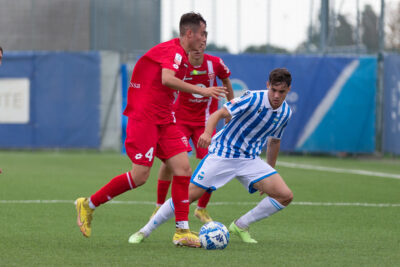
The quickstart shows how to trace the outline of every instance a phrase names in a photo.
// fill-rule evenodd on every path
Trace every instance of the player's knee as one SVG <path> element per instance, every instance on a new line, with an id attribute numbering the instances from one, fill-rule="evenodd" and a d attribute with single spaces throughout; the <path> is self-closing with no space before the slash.
<path id="1" fill-rule="evenodd" d="M 138 187 L 144 184 L 147 180 L 149 176 L 150 172 L 150 170 L 141 170 L 139 171 L 131 171 L 132 179 L 135 184 L 136 187 Z"/>
<path id="2" fill-rule="evenodd" d="M 281 193 L 280 198 L 280 203 L 285 206 L 289 205 L 292 202 L 293 198 L 293 192 L 289 189 Z"/>
<path id="3" fill-rule="evenodd" d="M 205 190 L 199 187 L 192 183 L 190 183 L 189 188 L 189 202 L 191 203 L 198 200 L 203 194 L 204 194 Z"/>
<path id="4" fill-rule="evenodd" d="M 175 170 L 174 173 L 174 175 L 179 176 L 191 176 L 192 172 L 192 170 L 189 164 L 184 164 L 186 165 L 180 166 L 180 168 Z"/>

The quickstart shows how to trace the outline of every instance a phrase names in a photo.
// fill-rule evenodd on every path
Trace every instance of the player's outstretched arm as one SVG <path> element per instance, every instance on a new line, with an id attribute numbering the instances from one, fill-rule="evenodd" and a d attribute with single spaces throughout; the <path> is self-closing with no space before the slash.
<path id="1" fill-rule="evenodd" d="M 200 136 L 198 142 L 198 146 L 202 148 L 206 148 L 210 145 L 211 141 L 212 135 L 216 127 L 219 120 L 222 119 L 226 118 L 230 118 L 231 116 L 227 109 L 224 106 L 217 111 L 212 114 L 207 121 L 204 133 Z"/>
<path id="2" fill-rule="evenodd" d="M 212 97 L 217 99 L 221 96 L 225 96 L 227 94 L 227 90 L 225 87 L 221 87 L 217 86 L 217 87 L 202 88 L 198 86 L 187 83 L 175 77 L 175 73 L 174 71 L 169 69 L 163 68 L 162 71 L 162 84 L 176 90 L 185 92 L 190 93 L 199 94 L 206 97 Z"/>
<path id="3" fill-rule="evenodd" d="M 267 147 L 266 155 L 267 157 L 267 162 L 271 167 L 275 168 L 276 163 L 278 155 L 280 148 L 280 139 L 278 139 L 270 137 L 268 140 Z"/>

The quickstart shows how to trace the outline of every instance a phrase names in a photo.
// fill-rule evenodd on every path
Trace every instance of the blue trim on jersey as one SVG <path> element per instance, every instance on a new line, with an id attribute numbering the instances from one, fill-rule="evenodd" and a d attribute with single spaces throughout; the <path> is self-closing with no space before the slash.
<path id="1" fill-rule="evenodd" d="M 233 105 L 233 107 L 228 109 L 232 110 L 230 111 L 233 112 L 238 108 L 246 104 L 248 103 L 246 102 L 248 102 L 253 98 L 248 98 L 237 102 L 231 103 L 233 102 L 228 102 L 227 101 L 226 106 L 229 107 Z M 248 95 L 244 95 L 240 98 L 242 98 Z"/>
<path id="2" fill-rule="evenodd" d="M 278 210 L 282 210 L 283 209 L 277 202 L 277 201 L 271 198 L 269 198 L 270 201 L 273 206 Z"/>
<path id="3" fill-rule="evenodd" d="M 192 173 L 191 181 L 192 183 L 192 181 L 199 171 L 207 158 L 208 158 L 209 154 L 207 154 L 200 162 L 197 167 L 193 174 Z"/>
<path id="4" fill-rule="evenodd" d="M 263 117 L 260 113 L 257 117 L 249 126 L 242 131 L 238 139 L 234 145 L 235 149 L 235 153 L 233 154 L 233 158 L 239 158 L 241 153 L 240 154 L 240 149 L 244 141 L 246 136 L 252 131 L 253 131 L 256 126 L 262 121 Z M 263 103 L 263 100 L 264 92 L 260 92 L 260 100 L 257 106 L 253 111 L 248 117 L 253 117 L 258 111 Z M 268 112 L 268 109 L 262 109 L 263 115 Z M 249 146 L 251 146 L 251 143 L 249 143 Z"/>
<path id="5" fill-rule="evenodd" d="M 257 189 L 254 189 L 253 185 L 258 182 L 262 180 L 271 176 L 272 175 L 278 173 L 275 171 L 273 172 L 272 172 L 255 180 L 250 183 L 249 188 L 249 193 L 251 193 L 251 194 L 257 191 Z"/>
<path id="6" fill-rule="evenodd" d="M 289 119 L 292 113 L 288 104 L 284 101 L 281 106 L 277 110 L 273 110 L 269 103 L 267 91 L 256 91 L 247 93 L 241 97 L 242 100 L 236 103 L 230 102 L 224 105 L 232 115 L 231 121 L 220 130 L 213 138 L 210 147 L 209 152 L 214 153 L 220 157 L 227 158 L 245 158 L 254 159 L 260 155 L 268 140 L 268 137 L 280 138 L 282 135 Z"/>
<path id="7" fill-rule="evenodd" d="M 284 102 L 282 106 L 282 110 L 279 117 L 277 122 L 271 130 L 267 131 L 267 130 L 270 126 L 269 122 L 271 121 L 269 119 L 268 123 L 268 127 L 263 127 L 264 133 L 263 135 L 263 131 L 259 131 L 260 135 L 255 135 L 249 142 L 249 143 L 253 141 L 253 143 L 255 139 L 261 139 L 260 145 L 258 146 L 258 150 L 257 152 L 257 147 L 254 147 L 252 152 L 253 156 L 254 154 L 258 154 L 259 155 L 261 153 L 262 149 L 265 145 L 268 136 L 273 136 L 273 132 L 277 129 L 279 124 L 281 125 L 285 123 L 286 123 L 290 116 L 290 107 Z M 285 117 L 282 121 L 282 116 L 286 113 Z M 276 117 L 276 112 L 275 115 L 273 119 L 277 118 Z"/>
<path id="8" fill-rule="evenodd" d="M 246 122 L 248 120 L 252 117 L 250 115 L 240 121 L 241 117 L 233 117 L 228 126 L 224 132 L 221 136 L 219 140 L 219 143 L 221 143 L 220 148 L 218 151 L 217 155 L 221 157 L 225 146 L 227 149 L 224 156 L 224 157 L 228 158 L 231 153 L 231 144 L 233 139 L 239 131 L 241 129 L 242 121 Z M 251 99 L 250 103 L 247 108 L 242 112 L 245 113 L 248 108 L 252 107 L 252 106 L 257 99 L 257 94 L 252 94 L 254 95 L 250 98 L 249 98 L 245 100 Z M 226 138 L 230 130 L 231 130 L 233 129 L 231 136 L 228 140 Z M 226 141 L 226 145 L 222 144 Z"/>
<path id="9" fill-rule="evenodd" d="M 280 139 L 282 135 L 284 129 L 287 125 L 287 121 L 284 125 L 282 125 L 277 135 L 275 136 Z"/>
<path id="10" fill-rule="evenodd" d="M 271 125 L 276 116 L 276 112 L 273 112 L 273 113 L 267 122 L 264 126 L 257 134 L 253 136 L 253 138 L 249 140 L 249 144 L 254 143 L 258 143 L 255 141 L 259 140 L 260 143 L 261 144 L 257 147 L 258 146 L 248 146 L 245 152 L 246 156 L 244 157 L 249 158 L 251 158 L 251 156 L 254 158 L 259 155 L 262 149 L 266 142 L 266 132 L 268 128 L 270 128 Z M 264 137 L 261 138 L 261 140 L 258 139 L 264 134 Z M 253 150 L 253 153 L 251 153 L 251 150 Z M 258 147 L 258 152 L 257 150 Z"/>

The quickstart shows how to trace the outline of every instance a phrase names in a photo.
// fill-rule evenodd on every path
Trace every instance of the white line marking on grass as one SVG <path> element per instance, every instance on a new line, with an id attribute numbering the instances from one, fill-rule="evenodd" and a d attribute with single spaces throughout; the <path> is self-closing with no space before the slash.
<path id="1" fill-rule="evenodd" d="M 292 163 L 288 162 L 279 161 L 278 160 L 277 165 L 285 167 L 294 168 L 322 171 L 326 171 L 338 173 L 348 173 L 362 175 L 370 176 L 379 177 L 385 178 L 400 179 L 400 175 L 388 173 L 377 172 L 362 170 L 352 169 L 348 169 L 329 167 L 317 166 L 313 165 L 303 164 Z"/>
<path id="2" fill-rule="evenodd" d="M 322 202 L 292 202 L 291 205 L 308 206 L 341 206 L 364 207 L 400 207 L 400 204 L 386 203 L 344 203 Z M 0 200 L 0 204 L 72 204 L 75 202 L 71 200 Z M 155 205 L 155 202 L 147 201 L 121 201 L 114 200 L 107 203 L 110 204 L 114 204 L 121 205 L 119 204 L 128 205 Z M 260 202 L 210 202 L 208 205 L 216 206 L 237 205 L 256 205 Z"/>

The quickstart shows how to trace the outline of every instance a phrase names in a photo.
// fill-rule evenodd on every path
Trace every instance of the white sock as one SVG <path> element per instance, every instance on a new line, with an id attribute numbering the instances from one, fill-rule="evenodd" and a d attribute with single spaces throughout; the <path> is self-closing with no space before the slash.
<path id="1" fill-rule="evenodd" d="M 251 225 L 250 224 L 258 221 L 262 219 L 266 218 L 283 209 L 286 206 L 284 206 L 274 199 L 269 197 L 266 197 L 258 203 L 258 205 L 244 215 L 238 219 L 235 223 L 239 228 L 247 228 Z"/>
<path id="2" fill-rule="evenodd" d="M 140 228 L 140 232 L 142 232 L 146 237 L 150 235 L 156 228 L 173 217 L 174 217 L 174 208 L 172 200 L 172 198 L 171 198 L 164 202 L 164 203 L 157 212 L 141 230 Z"/>
<path id="3" fill-rule="evenodd" d="M 176 228 L 185 229 L 189 229 L 189 225 L 188 221 L 177 221 L 176 224 Z"/>
<path id="4" fill-rule="evenodd" d="M 92 202 L 90 197 L 88 200 L 89 207 L 94 210 L 96 207 Z"/>

